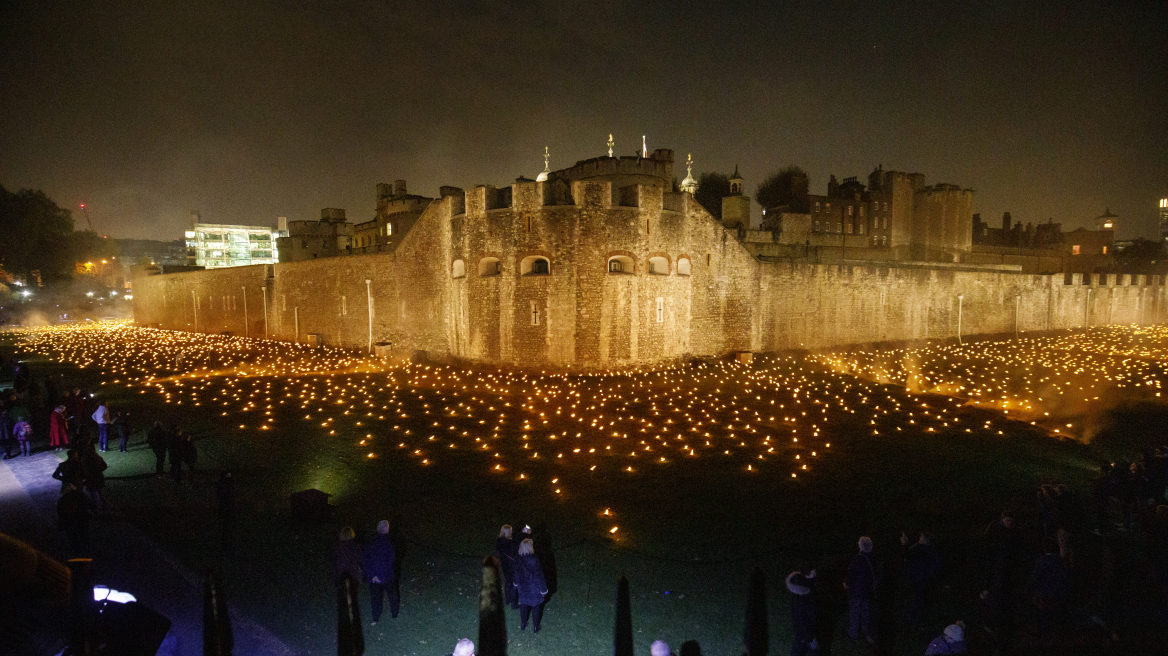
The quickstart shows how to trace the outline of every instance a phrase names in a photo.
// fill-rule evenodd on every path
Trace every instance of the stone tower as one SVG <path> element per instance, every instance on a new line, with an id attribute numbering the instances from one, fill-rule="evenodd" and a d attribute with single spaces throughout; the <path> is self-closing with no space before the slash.
<path id="1" fill-rule="evenodd" d="M 751 229 L 752 225 L 751 214 L 751 199 L 743 194 L 744 182 L 736 166 L 734 173 L 729 180 L 730 186 L 730 195 L 722 198 L 722 222 L 725 227 Z"/>

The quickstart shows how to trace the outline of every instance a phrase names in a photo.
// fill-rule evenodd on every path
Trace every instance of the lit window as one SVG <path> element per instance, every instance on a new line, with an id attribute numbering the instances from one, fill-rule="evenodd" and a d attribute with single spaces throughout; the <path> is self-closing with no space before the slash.
<path id="1" fill-rule="evenodd" d="M 850 218 L 853 214 L 854 207 L 849 205 L 848 208 L 847 214 Z"/>
<path id="2" fill-rule="evenodd" d="M 656 297 L 656 314 L 658 323 L 663 323 L 664 314 L 663 307 L 663 297 Z"/>
<path id="3" fill-rule="evenodd" d="M 817 213 L 821 211 L 821 206 L 820 202 L 816 202 L 815 205 L 815 212 Z"/>
<path id="4" fill-rule="evenodd" d="M 1073 255 L 1079 255 L 1080 253 L 1080 245 L 1073 245 L 1072 247 L 1072 251 Z"/>
<path id="5" fill-rule="evenodd" d="M 1107 253 L 1108 248 L 1107 246 L 1103 246 L 1102 249 L 1102 254 L 1106 255 Z"/>

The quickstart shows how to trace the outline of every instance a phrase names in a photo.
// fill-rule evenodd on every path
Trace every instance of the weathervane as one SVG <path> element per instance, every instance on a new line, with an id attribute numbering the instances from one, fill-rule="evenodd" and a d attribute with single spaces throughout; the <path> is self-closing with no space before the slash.
<path id="1" fill-rule="evenodd" d="M 613 135 L 610 133 L 607 144 L 608 150 L 608 156 L 611 157 L 613 156 L 613 150 L 614 146 Z"/>
<path id="2" fill-rule="evenodd" d="M 643 141 L 643 145 L 642 156 L 643 157 L 647 158 L 648 154 L 647 149 L 646 137 L 644 134 L 642 140 Z"/>
<path id="3" fill-rule="evenodd" d="M 545 162 L 545 167 L 544 171 L 540 173 L 537 177 L 536 182 L 545 181 L 548 179 L 550 172 L 550 156 L 549 151 L 547 146 L 545 146 L 545 152 L 544 156 Z"/>
<path id="4" fill-rule="evenodd" d="M 680 183 L 679 188 L 684 192 L 692 194 L 696 193 L 698 187 L 697 183 L 692 176 L 692 154 L 687 154 L 687 177 Z"/>

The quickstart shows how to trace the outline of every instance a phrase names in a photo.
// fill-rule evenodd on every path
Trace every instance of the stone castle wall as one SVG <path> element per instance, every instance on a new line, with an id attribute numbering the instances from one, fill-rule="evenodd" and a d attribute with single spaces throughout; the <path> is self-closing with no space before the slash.
<path id="1" fill-rule="evenodd" d="M 433 355 L 534 367 L 601 367 L 646 364 L 692 355 L 835 346 L 876 341 L 952 337 L 966 335 L 1056 329 L 1115 323 L 1159 323 L 1168 318 L 1168 301 L 1163 278 L 1120 276 L 1044 276 L 949 265 L 853 266 L 761 261 L 688 195 L 667 193 L 658 185 L 632 185 L 613 191 L 611 182 L 582 180 L 570 183 L 570 204 L 547 204 L 555 181 L 515 183 L 504 207 L 495 189 L 485 186 L 431 203 L 393 252 L 133 278 L 135 321 L 170 329 L 303 341 L 312 333 L 331 345 L 367 347 L 370 342 L 390 342 L 400 355 L 423 349 Z M 609 272 L 610 257 L 632 262 L 631 272 Z M 549 262 L 549 274 L 531 273 L 532 262 L 542 257 Z"/>

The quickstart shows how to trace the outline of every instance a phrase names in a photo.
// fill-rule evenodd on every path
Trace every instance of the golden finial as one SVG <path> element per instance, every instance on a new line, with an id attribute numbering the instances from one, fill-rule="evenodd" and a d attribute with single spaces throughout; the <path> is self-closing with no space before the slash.
<path id="1" fill-rule="evenodd" d="M 608 156 L 612 158 L 613 154 L 614 144 L 613 135 L 610 133 L 607 144 L 608 150 Z"/>

